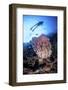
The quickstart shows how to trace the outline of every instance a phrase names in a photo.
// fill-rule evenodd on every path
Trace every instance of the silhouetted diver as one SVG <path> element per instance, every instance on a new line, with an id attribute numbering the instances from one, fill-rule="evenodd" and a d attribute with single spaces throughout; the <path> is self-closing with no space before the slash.
<path id="1" fill-rule="evenodd" d="M 32 32 L 39 26 L 43 24 L 45 22 L 41 21 L 35 24 L 35 25 L 30 28 L 31 31 L 32 29 Z"/>

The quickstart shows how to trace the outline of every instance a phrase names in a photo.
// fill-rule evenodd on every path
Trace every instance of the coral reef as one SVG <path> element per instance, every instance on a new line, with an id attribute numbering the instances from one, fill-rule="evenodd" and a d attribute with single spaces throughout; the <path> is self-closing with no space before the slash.
<path id="1" fill-rule="evenodd" d="M 23 58 L 23 74 L 36 74 L 51 73 L 57 73 L 57 41 L 54 37 L 57 37 L 54 35 L 55 36 L 53 37 L 48 37 L 42 34 L 43 35 L 41 35 L 38 37 L 31 38 L 33 39 L 28 43 L 24 43 L 23 48 L 24 46 L 23 51 L 23 55 L 24 53 Z"/>

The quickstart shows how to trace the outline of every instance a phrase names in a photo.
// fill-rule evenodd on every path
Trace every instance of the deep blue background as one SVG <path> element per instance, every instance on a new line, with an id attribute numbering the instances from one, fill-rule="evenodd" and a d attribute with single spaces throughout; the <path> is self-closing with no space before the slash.
<path id="1" fill-rule="evenodd" d="M 27 15 L 23 15 L 23 19 L 24 33 L 24 43 L 29 42 L 32 38 L 33 37 L 37 37 L 41 35 L 41 34 L 50 35 L 56 33 L 57 33 L 57 16 L 41 16 Z M 44 23 L 36 28 L 33 32 L 29 29 L 37 23 L 41 21 L 45 22 Z"/>

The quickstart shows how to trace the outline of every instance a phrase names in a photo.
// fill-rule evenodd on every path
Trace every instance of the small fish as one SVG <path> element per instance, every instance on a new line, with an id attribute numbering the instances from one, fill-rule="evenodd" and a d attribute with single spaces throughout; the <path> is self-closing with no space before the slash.
<path id="1" fill-rule="evenodd" d="M 32 32 L 39 26 L 43 24 L 45 22 L 41 21 L 35 24 L 35 25 L 30 28 L 31 31 L 32 29 Z"/>
<path id="2" fill-rule="evenodd" d="M 38 35 L 37 33 L 36 35 Z"/>

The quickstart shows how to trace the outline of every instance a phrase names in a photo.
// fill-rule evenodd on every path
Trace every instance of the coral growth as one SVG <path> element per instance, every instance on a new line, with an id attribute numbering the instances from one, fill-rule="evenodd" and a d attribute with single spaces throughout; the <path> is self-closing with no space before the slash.
<path id="1" fill-rule="evenodd" d="M 31 43 L 34 50 L 38 56 L 39 58 L 39 62 L 42 62 L 44 60 L 42 59 L 47 59 L 49 56 L 50 58 L 50 56 L 52 52 L 51 48 L 51 44 L 49 38 L 44 35 L 42 35 L 37 38 L 33 38 Z"/>
<path id="2" fill-rule="evenodd" d="M 23 49 L 24 53 L 23 51 L 24 55 L 23 60 L 24 58 L 23 63 L 23 74 L 36 74 L 51 73 L 57 73 L 57 57 L 55 56 L 57 56 L 55 52 L 56 52 L 56 47 L 55 49 L 57 42 L 56 40 L 52 40 L 52 39 L 51 37 L 52 42 L 51 43 L 50 38 L 42 34 L 43 35 L 41 35 L 38 37 L 31 38 L 33 39 L 30 41 L 30 43 L 24 45 L 24 51 Z"/>

